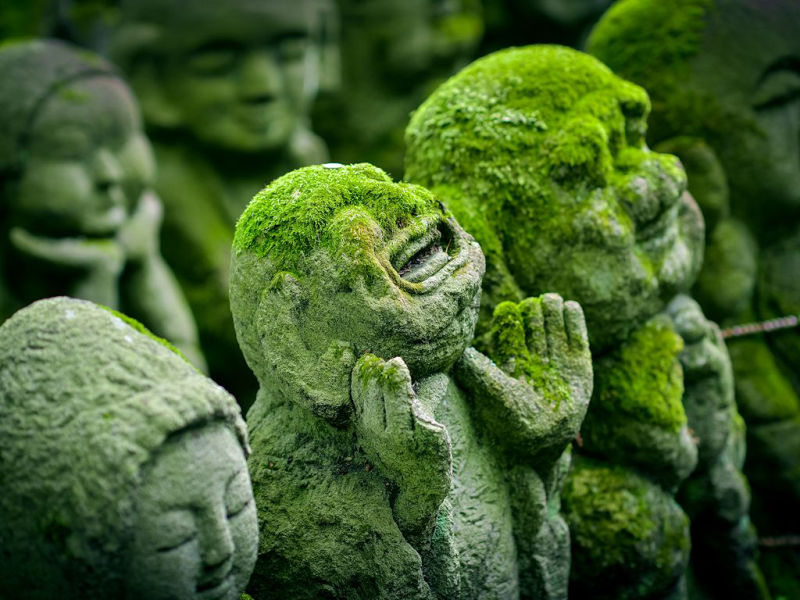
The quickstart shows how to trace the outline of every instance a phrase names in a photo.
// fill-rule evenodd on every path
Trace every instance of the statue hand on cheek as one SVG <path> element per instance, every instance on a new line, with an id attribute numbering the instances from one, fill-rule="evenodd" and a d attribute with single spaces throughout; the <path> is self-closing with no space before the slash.
<path id="1" fill-rule="evenodd" d="M 450 489 L 452 468 L 452 456 L 450 439 L 446 428 L 434 419 L 420 401 L 412 386 L 410 373 L 404 361 L 399 357 L 386 361 L 366 353 L 358 361 L 352 372 L 351 394 L 355 407 L 354 424 L 360 443 L 368 458 L 398 487 L 393 507 L 396 522 L 406 536 L 422 533 Z"/>
<path id="2" fill-rule="evenodd" d="M 556 294 L 546 294 L 537 298 L 528 298 L 519 303 L 505 302 L 498 305 L 494 313 L 488 357 L 469 348 L 456 365 L 456 375 L 462 388 L 471 391 L 475 408 L 498 440 L 510 453 L 528 461 L 553 462 L 578 432 L 592 394 L 592 365 L 585 322 L 581 306 L 575 302 L 565 302 Z"/>
<path id="3" fill-rule="evenodd" d="M 85 298 L 89 298 L 95 302 L 112 306 L 117 304 L 117 297 L 109 297 L 109 290 L 116 290 L 116 282 L 123 268 L 125 259 L 123 247 L 113 239 L 94 239 L 82 237 L 66 238 L 53 238 L 35 235 L 20 227 L 15 227 L 8 232 L 10 240 L 15 249 L 24 255 L 60 268 L 74 269 L 81 272 L 81 277 L 72 290 L 72 295 Z"/>
<path id="4" fill-rule="evenodd" d="M 154 256 L 159 255 L 159 234 L 163 216 L 163 208 L 157 196 L 151 192 L 145 192 L 138 201 L 130 217 L 123 226 L 118 235 L 118 239 L 125 251 L 127 260 L 131 262 L 143 262 Z"/>

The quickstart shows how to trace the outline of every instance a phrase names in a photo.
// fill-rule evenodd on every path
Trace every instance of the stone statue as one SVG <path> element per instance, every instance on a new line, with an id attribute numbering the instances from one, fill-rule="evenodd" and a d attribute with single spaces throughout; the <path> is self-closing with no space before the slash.
<path id="1" fill-rule="evenodd" d="M 479 60 L 445 83 L 415 112 L 407 131 L 407 180 L 429 186 L 479 242 L 487 255 L 478 346 L 486 343 L 494 307 L 549 290 L 582 303 L 594 358 L 594 393 L 577 448 L 578 457 L 564 488 L 565 512 L 572 536 L 571 596 L 582 598 L 684 598 L 684 572 L 689 556 L 689 520 L 672 495 L 704 455 L 734 442 L 736 420 L 729 361 L 716 326 L 706 320 L 695 301 L 681 294 L 691 284 L 702 260 L 703 224 L 697 206 L 685 191 L 686 177 L 676 158 L 652 152 L 643 143 L 650 104 L 644 90 L 619 78 L 593 58 L 562 46 L 533 46 L 498 52 Z M 692 436 L 713 428 L 713 451 Z M 741 474 L 727 462 L 725 474 Z"/>
<path id="2" fill-rule="evenodd" d="M 341 16 L 341 81 L 338 89 L 321 95 L 313 115 L 315 128 L 329 144 L 334 159 L 343 162 L 370 161 L 399 179 L 403 169 L 403 132 L 411 112 L 436 85 L 465 65 L 476 49 L 483 31 L 481 0 L 338 0 Z"/>
<path id="3" fill-rule="evenodd" d="M 154 168 L 150 146 L 142 131 L 135 99 L 109 64 L 97 56 L 53 40 L 11 43 L 0 49 L 0 80 L 5 82 L 0 97 L 0 204 L 3 217 L 0 233 L 0 319 L 35 299 L 64 293 L 123 309 L 175 344 L 201 369 L 205 368 L 193 317 L 172 273 L 160 254 L 158 238 L 162 210 L 160 202 L 150 189 Z"/>
<path id="4" fill-rule="evenodd" d="M 248 591 L 254 598 L 443 599 L 563 597 L 569 566 L 568 532 L 559 512 L 559 489 L 571 457 L 565 449 L 578 430 L 591 392 L 591 369 L 581 307 L 554 294 L 498 306 L 488 356 L 468 347 L 476 320 L 484 261 L 480 248 L 430 192 L 418 186 L 394 183 L 383 171 L 368 164 L 304 167 L 281 177 L 257 195 L 238 222 L 232 257 L 231 308 L 244 354 L 262 386 L 247 418 L 254 451 L 250 463 L 261 528 L 259 558 Z"/>
<path id="5" fill-rule="evenodd" d="M 589 39 L 589 50 L 617 72 L 646 87 L 653 98 L 653 127 L 648 137 L 651 144 L 678 154 L 687 168 L 690 190 L 702 208 L 708 226 L 706 260 L 693 292 L 709 316 L 727 327 L 796 314 L 800 298 L 795 282 L 800 273 L 787 248 L 796 248 L 800 210 L 800 67 L 800 6 L 793 0 L 763 2 L 756 0 L 622 0 L 600 22 Z M 744 469 L 753 486 L 753 518 L 761 534 L 769 537 L 800 533 L 800 417 L 800 385 L 795 375 L 800 367 L 800 354 L 789 340 L 798 337 L 797 330 L 730 339 L 728 344 L 734 368 L 737 403 L 747 424 L 748 458 Z M 784 571 L 795 584 L 785 589 L 771 576 L 774 594 L 792 597 L 800 593 L 800 562 L 794 549 L 763 548 L 763 564 L 787 561 Z M 724 580 L 732 583 L 728 598 L 743 589 L 723 565 Z M 714 557 L 699 546 L 697 557 Z"/>
<path id="6" fill-rule="evenodd" d="M 0 528 L 0 597 L 39 600 L 99 599 L 164 600 L 178 598 L 238 599 L 252 571 L 258 546 L 256 510 L 245 459 L 249 451 L 246 429 L 235 400 L 184 360 L 172 347 L 126 316 L 82 300 L 60 297 L 42 300 L 16 313 L 0 327 Z"/>
<path id="7" fill-rule="evenodd" d="M 120 7 L 118 30 L 111 35 L 110 55 L 125 72 L 141 102 L 148 131 L 153 140 L 159 171 L 156 187 L 166 206 L 162 239 L 164 255 L 176 273 L 198 321 L 201 341 L 209 361 L 211 375 L 247 406 L 255 392 L 255 384 L 238 349 L 229 310 L 228 293 L 230 248 L 236 220 L 256 191 L 286 170 L 326 160 L 326 146 L 309 129 L 307 116 L 319 82 L 320 38 L 329 3 L 321 0 L 236 0 L 222 3 L 203 0 L 125 0 Z"/>

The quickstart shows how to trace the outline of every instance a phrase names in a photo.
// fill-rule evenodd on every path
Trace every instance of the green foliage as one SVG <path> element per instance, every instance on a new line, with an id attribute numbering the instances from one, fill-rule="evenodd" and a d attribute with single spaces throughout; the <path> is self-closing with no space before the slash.
<path id="1" fill-rule="evenodd" d="M 304 257 L 318 247 L 334 248 L 347 254 L 357 253 L 371 247 L 410 221 L 411 217 L 443 214 L 443 210 L 430 192 L 415 185 L 395 183 L 381 170 L 366 163 L 346 166 L 314 166 L 296 170 L 278 179 L 256 195 L 239 219 L 234 240 L 234 250 L 249 250 L 262 257 L 269 256 L 279 269 L 290 270 L 297 267 Z M 351 238 L 354 230 L 358 239 Z"/>
<path id="2" fill-rule="evenodd" d="M 653 319 L 635 332 L 611 355 L 602 359 L 595 371 L 595 391 L 591 405 L 596 417 L 599 413 L 612 415 L 619 414 L 675 432 L 688 423 L 681 399 L 683 394 L 683 375 L 678 356 L 683 348 L 683 342 L 666 319 Z"/>

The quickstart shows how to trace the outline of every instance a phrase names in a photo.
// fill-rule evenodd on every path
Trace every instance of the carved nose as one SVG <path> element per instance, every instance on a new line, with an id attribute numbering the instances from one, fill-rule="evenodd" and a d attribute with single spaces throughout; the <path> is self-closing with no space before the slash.
<path id="1" fill-rule="evenodd" d="M 199 533 L 201 549 L 201 556 L 205 571 L 210 572 L 218 570 L 224 570 L 231 559 L 235 548 L 227 517 L 224 510 L 218 510 L 207 518 Z"/>
<path id="2" fill-rule="evenodd" d="M 276 58 L 271 51 L 258 49 L 251 51 L 244 57 L 240 72 L 240 89 L 242 97 L 249 102 L 268 102 L 279 98 L 282 94 L 284 86 L 284 77 Z"/>

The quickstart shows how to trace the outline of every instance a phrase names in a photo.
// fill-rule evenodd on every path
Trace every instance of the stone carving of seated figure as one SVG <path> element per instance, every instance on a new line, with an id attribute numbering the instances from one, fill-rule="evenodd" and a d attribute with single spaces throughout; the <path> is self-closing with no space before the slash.
<path id="1" fill-rule="evenodd" d="M 234 398 L 196 370 L 169 345 L 126 316 L 82 300 L 60 297 L 38 301 L 16 313 L 0 327 L 0 502 L 0 594 L 3 598 L 62 599 L 128 598 L 138 600 L 209 598 L 236 600 L 248 581 L 256 558 L 257 540 L 256 511 L 246 463 L 248 448 L 246 427 Z"/>
<path id="2" fill-rule="evenodd" d="M 232 257 L 231 308 L 242 349 L 261 386 L 247 419 L 254 451 L 250 463 L 261 528 L 259 559 L 248 591 L 256 598 L 476 598 L 563 597 L 569 565 L 568 533 L 558 510 L 558 491 L 570 458 L 563 453 L 580 426 L 591 390 L 590 360 L 581 308 L 553 294 L 499 307 L 489 357 L 469 347 L 476 319 L 484 261 L 482 251 L 429 191 L 417 186 L 394 183 L 383 171 L 368 164 L 306 167 L 279 178 L 255 197 L 238 222 Z"/>
<path id="3" fill-rule="evenodd" d="M 160 254 L 158 239 L 162 208 L 151 190 L 154 168 L 150 146 L 142 131 L 138 108 L 130 91 L 108 63 L 97 56 L 56 41 L 40 40 L 6 45 L 0 51 L 0 80 L 6 82 L 0 95 L 0 193 L 3 215 L 0 243 L 0 317 L 5 318 L 25 304 L 42 297 L 67 294 L 124 310 L 176 345 L 201 369 L 206 364 L 198 346 L 196 327 L 189 308 L 172 273 Z"/>
<path id="4" fill-rule="evenodd" d="M 701 460 L 702 497 L 719 513 L 714 500 L 727 497 L 729 513 L 746 525 L 746 486 L 741 475 L 741 437 L 732 396 L 731 366 L 717 327 L 706 320 L 695 301 L 680 293 L 690 287 L 702 259 L 703 221 L 693 200 L 685 191 L 686 176 L 675 157 L 649 151 L 644 142 L 649 103 L 646 91 L 617 77 L 596 59 L 561 46 L 533 46 L 498 52 L 477 61 L 444 84 L 416 111 L 407 130 L 407 180 L 429 186 L 476 238 L 486 253 L 487 271 L 483 286 L 481 336 L 491 329 L 491 311 L 507 302 L 550 290 L 581 303 L 585 311 L 594 364 L 594 395 L 582 428 L 578 459 L 564 489 L 565 513 L 572 537 L 571 596 L 598 598 L 677 598 L 685 596 L 683 578 L 689 555 L 689 521 L 673 497 L 678 487 Z"/>

